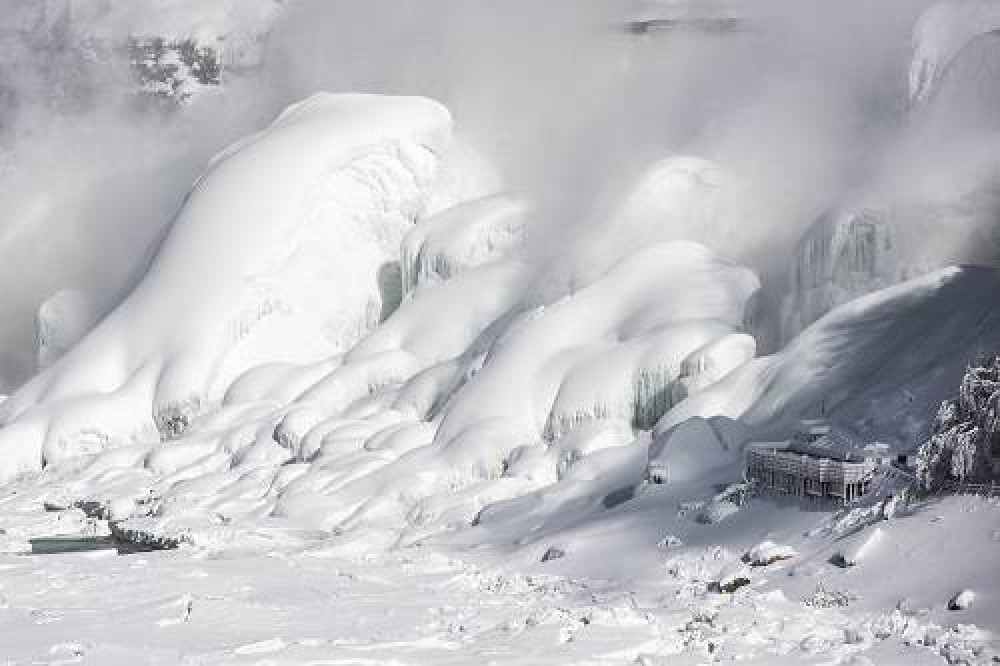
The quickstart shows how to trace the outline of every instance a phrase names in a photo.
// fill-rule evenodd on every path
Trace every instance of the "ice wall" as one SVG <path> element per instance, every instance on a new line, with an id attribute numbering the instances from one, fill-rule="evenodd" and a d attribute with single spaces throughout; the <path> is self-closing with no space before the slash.
<path id="1" fill-rule="evenodd" d="M 788 278 L 788 292 L 782 302 L 781 323 L 782 340 L 786 342 L 815 320 L 838 305 L 898 282 L 906 258 L 899 255 L 901 249 L 899 239 L 894 239 L 893 221 L 888 208 L 859 205 L 839 207 L 826 213 L 810 227 L 797 244 Z"/>

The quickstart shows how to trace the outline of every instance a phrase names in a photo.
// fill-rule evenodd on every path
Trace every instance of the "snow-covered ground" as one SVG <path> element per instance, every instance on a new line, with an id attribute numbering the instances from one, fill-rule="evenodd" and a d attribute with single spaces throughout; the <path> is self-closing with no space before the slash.
<path id="1" fill-rule="evenodd" d="M 579 525 L 547 530 L 520 544 L 496 543 L 496 535 L 474 530 L 463 538 L 476 544 L 437 543 L 387 552 L 344 548 L 329 534 L 275 528 L 257 548 L 184 549 L 117 557 L 113 550 L 65 555 L 0 555 L 0 630 L 5 658 L 11 663 L 170 664 L 302 663 L 399 664 L 537 663 L 600 664 L 730 662 L 762 664 L 889 664 L 988 663 L 1000 650 L 993 623 L 1000 608 L 994 565 L 1000 545 L 1000 507 L 996 500 L 962 497 L 925 505 L 873 527 L 860 511 L 803 511 L 797 506 L 754 499 L 720 525 L 700 525 L 677 501 L 688 494 L 681 490 L 648 491 L 636 500 Z M 16 551 L 22 534 L 77 528 L 74 512 L 21 514 L 9 494 L 4 499 L 4 547 Z M 831 556 L 877 532 L 881 536 L 846 570 L 830 562 Z M 788 557 L 762 567 L 743 564 L 740 557 L 766 541 Z M 977 592 L 968 610 L 948 611 L 949 601 L 965 588 Z M 730 594 L 710 591 L 711 583 L 744 577 L 750 584 Z M 565 555 L 542 561 L 555 548 Z"/>
<path id="2" fill-rule="evenodd" d="M 614 151 L 561 165 L 550 177 L 571 191 L 549 192 L 544 178 L 527 186 L 498 165 L 497 137 L 470 136 L 477 105 L 457 104 L 470 120 L 427 96 L 347 93 L 313 93 L 209 161 L 125 293 L 103 313 L 81 292 L 66 288 L 45 301 L 37 314 L 37 374 L 0 403 L 0 655 L 10 663 L 173 664 L 672 664 L 722 662 L 769 664 L 976 664 L 1000 661 L 1000 497 L 917 493 L 907 470 L 887 464 L 929 438 L 940 401 L 953 396 L 969 363 L 1000 349 L 1000 270 L 990 266 L 928 266 L 926 274 L 839 304 L 769 355 L 758 338 L 778 316 L 772 273 L 788 273 L 792 231 L 760 217 L 793 209 L 765 205 L 758 172 L 726 152 L 739 143 L 715 127 L 688 152 L 631 145 L 635 164 Z M 827 420 L 849 447 L 885 457 L 867 495 L 848 507 L 775 496 L 743 483 L 745 445 L 791 439 L 803 419 Z M 99 20 L 212 39 L 239 25 L 277 22 L 280 3 L 110 3 Z M 916 23 L 914 100 L 921 101 L 970 35 L 964 14 L 933 8 Z M 789 40 L 777 27 L 758 23 L 731 36 L 682 34 L 709 61 L 704 40 Z M 881 148 L 893 156 L 914 148 L 913 125 L 897 122 Z M 99 550 L 42 555 L 54 537 L 89 543 Z M 894 251 L 876 232 L 844 266 L 864 265 L 871 247 Z M 606 137 L 590 127 L 577 140 L 594 152 Z M 154 549 L 118 555 L 110 544 Z"/>

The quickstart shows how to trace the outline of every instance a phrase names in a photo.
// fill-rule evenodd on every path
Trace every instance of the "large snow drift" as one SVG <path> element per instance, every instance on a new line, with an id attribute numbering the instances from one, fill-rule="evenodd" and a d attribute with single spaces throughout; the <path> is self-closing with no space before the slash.
<path id="1" fill-rule="evenodd" d="M 194 416 L 221 399 L 234 378 L 262 362 L 316 360 L 347 348 L 381 320 L 383 301 L 378 274 L 398 262 L 400 240 L 422 210 L 450 135 L 450 116 L 443 107 L 426 99 L 320 95 L 287 109 L 269 129 L 240 142 L 217 157 L 193 189 L 143 281 L 132 294 L 67 356 L 25 386 L 4 405 L 0 416 L 7 425 L 0 435 L 3 477 L 72 452 L 88 452 L 147 438 L 158 430 L 163 437 L 178 436 Z"/>

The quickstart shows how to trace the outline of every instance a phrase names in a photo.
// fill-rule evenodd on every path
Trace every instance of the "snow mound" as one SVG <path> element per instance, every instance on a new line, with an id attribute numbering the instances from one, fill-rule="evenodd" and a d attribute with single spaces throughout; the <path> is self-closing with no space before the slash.
<path id="1" fill-rule="evenodd" d="M 649 467 L 649 478 L 657 477 L 661 482 L 676 483 L 704 480 L 728 468 L 742 456 L 742 446 L 750 436 L 739 423 L 720 417 L 706 419 L 695 417 L 684 421 L 657 436 L 651 445 Z"/>
<path id="2" fill-rule="evenodd" d="M 747 551 L 742 558 L 744 562 L 756 567 L 768 566 L 776 562 L 793 558 L 797 556 L 797 551 L 792 547 L 775 543 L 771 541 L 764 541 Z"/>
<path id="3" fill-rule="evenodd" d="M 552 304 L 522 312 L 517 298 L 524 293 L 528 272 L 516 259 L 499 260 L 462 273 L 430 289 L 418 289 L 396 314 L 349 353 L 341 365 L 295 400 L 315 413 L 292 439 L 323 442 L 324 457 L 277 499 L 276 512 L 306 520 L 315 516 L 325 525 L 406 527 L 417 514 L 426 523 L 430 501 L 437 507 L 430 513 L 474 516 L 482 506 L 474 497 L 499 497 L 564 478 L 571 484 L 556 494 L 587 492 L 599 507 L 605 496 L 640 480 L 646 464 L 645 447 L 633 447 L 632 428 L 650 427 L 670 404 L 671 384 L 678 378 L 684 360 L 710 342 L 734 334 L 742 322 L 747 302 L 759 285 L 754 274 L 723 262 L 702 246 L 681 242 L 660 244 L 630 255 L 595 282 Z M 370 382 L 344 399 L 334 399 L 327 388 L 381 358 L 402 373 L 380 387 Z M 330 429 L 352 414 L 368 421 L 387 407 L 402 420 L 333 442 Z M 427 419 L 432 441 L 409 438 L 416 419 Z M 605 477 L 630 480 L 603 485 L 590 483 Z M 450 495 L 450 510 L 432 498 Z M 441 320 L 433 315 L 445 308 L 455 316 Z M 607 473 L 622 463 L 631 472 Z M 568 490 L 582 481 L 587 490 Z M 370 412 L 361 404 L 383 405 Z M 554 498 L 541 506 L 562 503 Z"/>
<path id="4" fill-rule="evenodd" d="M 144 279 L 126 300 L 66 356 L 11 397 L 0 414 L 7 428 L 0 434 L 4 477 L 37 467 L 60 452 L 86 452 L 160 435 L 178 437 L 197 415 L 218 402 L 236 377 L 261 363 L 315 361 L 347 348 L 381 320 L 385 296 L 379 290 L 379 272 L 399 259 L 399 242 L 422 210 L 434 182 L 438 157 L 450 141 L 450 116 L 443 107 L 427 99 L 320 94 L 288 109 L 265 131 L 243 140 L 218 156 L 192 190 Z"/>
<path id="5" fill-rule="evenodd" d="M 336 531 L 351 552 L 416 542 L 445 530 L 490 523 L 512 536 L 567 525 L 631 500 L 648 466 L 649 430 L 677 401 L 706 392 L 754 356 L 756 344 L 742 331 L 760 280 L 703 245 L 676 239 L 686 218 L 718 204 L 713 165 L 684 157 L 668 166 L 653 195 L 655 215 L 644 216 L 628 204 L 606 216 L 604 227 L 629 232 L 615 248 L 590 265 L 581 259 L 600 245 L 597 232 L 559 247 L 544 266 L 523 252 L 527 207 L 513 195 L 461 197 L 466 190 L 438 177 L 454 156 L 449 113 L 431 100 L 353 95 L 311 98 L 285 111 L 271 127 L 219 154 L 190 194 L 143 280 L 125 301 L 63 357 L 0 407 L 0 479 L 46 467 L 45 476 L 66 480 L 69 500 L 93 503 L 144 539 L 191 543 L 251 542 L 277 524 Z M 566 266 L 587 275 L 566 285 L 553 278 Z"/>

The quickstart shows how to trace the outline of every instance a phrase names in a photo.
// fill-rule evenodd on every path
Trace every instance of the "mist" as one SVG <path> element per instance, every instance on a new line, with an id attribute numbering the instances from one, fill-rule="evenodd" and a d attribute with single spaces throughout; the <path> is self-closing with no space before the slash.
<path id="1" fill-rule="evenodd" d="M 318 91 L 408 94 L 434 97 L 452 109 L 460 138 L 498 172 L 504 187 L 524 192 L 534 206 L 529 254 L 545 270 L 564 262 L 574 285 L 636 244 L 648 241 L 648 232 L 612 225 L 614 214 L 644 171 L 664 158 L 687 154 L 716 162 L 727 175 L 727 202 L 712 224 L 674 219 L 654 232 L 657 239 L 690 237 L 759 272 L 772 299 L 780 297 L 793 243 L 824 210 L 867 197 L 886 197 L 904 208 L 961 196 L 992 160 L 982 146 L 995 138 L 989 123 L 969 123 L 960 94 L 943 94 L 933 110 L 908 111 L 907 82 L 913 24 L 928 3 L 903 0 L 830 2 L 807 0 L 755 2 L 748 29 L 722 35 L 677 31 L 634 36 L 623 28 L 635 5 L 621 0 L 299 0 L 290 2 L 272 30 L 264 70 L 226 80 L 219 90 L 198 95 L 185 109 L 167 114 L 138 109 L 122 100 L 131 80 L 121 69 L 90 73 L 86 107 L 71 110 L 32 101 L 52 85 L 38 67 L 29 67 L 8 83 L 22 103 L 0 126 L 0 279 L 8 285 L 0 334 L 2 382 L 14 386 L 32 372 L 34 314 L 41 302 L 59 288 L 79 288 L 106 312 L 133 283 L 210 156 L 240 136 L 265 125 L 283 106 Z M 983 260 L 979 238 L 992 232 L 993 217 L 976 213 L 963 227 L 930 224 L 920 228 L 924 263 Z M 16 57 L 29 62 L 43 55 L 23 52 Z"/>

